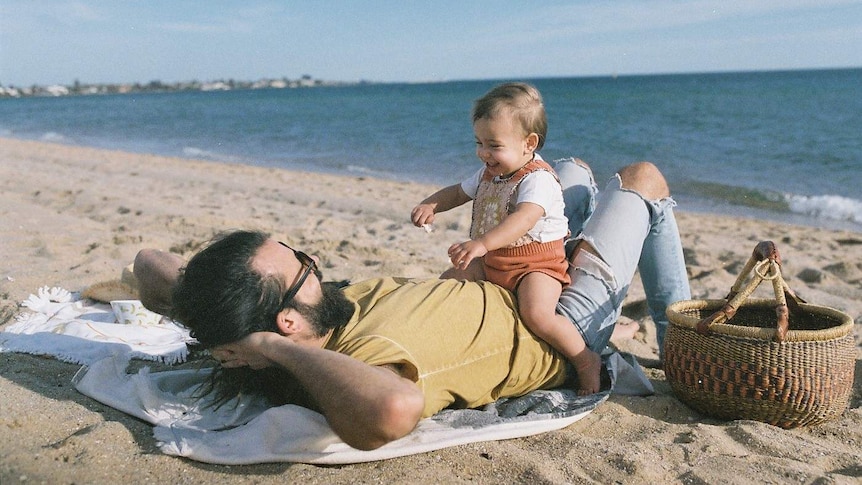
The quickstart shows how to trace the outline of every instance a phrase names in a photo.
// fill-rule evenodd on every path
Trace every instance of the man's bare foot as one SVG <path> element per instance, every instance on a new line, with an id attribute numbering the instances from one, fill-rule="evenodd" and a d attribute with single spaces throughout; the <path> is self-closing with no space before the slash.
<path id="1" fill-rule="evenodd" d="M 627 340 L 633 338 L 634 336 L 640 328 L 640 326 L 637 321 L 621 316 L 615 325 L 612 333 L 611 340 Z"/>
<path id="2" fill-rule="evenodd" d="M 593 394 L 599 392 L 600 386 L 601 359 L 598 354 L 588 349 L 585 349 L 571 360 L 577 372 L 579 385 L 578 394 L 583 396 Z"/>

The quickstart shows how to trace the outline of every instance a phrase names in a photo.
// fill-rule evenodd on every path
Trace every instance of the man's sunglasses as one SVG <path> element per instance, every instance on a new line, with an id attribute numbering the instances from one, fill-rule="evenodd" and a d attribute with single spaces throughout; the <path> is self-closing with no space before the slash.
<path id="1" fill-rule="evenodd" d="M 313 272 L 318 279 L 321 280 L 322 275 L 315 262 L 310 256 L 300 251 L 295 250 L 283 242 L 278 242 L 284 247 L 291 250 L 305 269 L 299 275 L 295 282 L 291 285 L 282 297 L 281 308 L 285 308 L 294 298 L 304 283 L 310 273 Z"/>

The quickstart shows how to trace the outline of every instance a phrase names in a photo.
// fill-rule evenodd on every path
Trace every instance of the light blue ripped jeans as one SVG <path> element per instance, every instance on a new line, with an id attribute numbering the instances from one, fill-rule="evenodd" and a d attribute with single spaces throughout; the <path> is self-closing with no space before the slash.
<path id="1" fill-rule="evenodd" d="M 590 172 L 572 159 L 562 159 L 552 163 L 562 183 L 566 212 L 572 237 L 567 247 L 570 251 L 578 240 L 587 240 L 602 257 L 580 250 L 568 270 L 573 282 L 564 289 L 557 307 L 557 312 L 569 318 L 577 327 L 591 350 L 600 353 L 608 344 L 615 324 L 621 313 L 623 302 L 636 270 L 639 270 L 651 316 L 656 324 L 658 345 L 661 352 L 668 321 L 664 311 L 669 304 L 679 300 L 690 299 L 690 289 L 677 225 L 672 209 L 676 204 L 672 198 L 649 202 L 636 192 L 622 188 L 619 176 L 615 175 L 608 183 L 606 190 L 600 194 Z"/>

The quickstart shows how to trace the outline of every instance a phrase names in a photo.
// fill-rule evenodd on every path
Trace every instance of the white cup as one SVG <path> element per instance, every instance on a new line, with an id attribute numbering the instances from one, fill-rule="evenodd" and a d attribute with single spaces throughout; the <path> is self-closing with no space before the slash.
<path id="1" fill-rule="evenodd" d="M 162 316 L 145 308 L 140 300 L 112 300 L 110 303 L 118 324 L 139 325 L 143 326 L 160 324 Z"/>

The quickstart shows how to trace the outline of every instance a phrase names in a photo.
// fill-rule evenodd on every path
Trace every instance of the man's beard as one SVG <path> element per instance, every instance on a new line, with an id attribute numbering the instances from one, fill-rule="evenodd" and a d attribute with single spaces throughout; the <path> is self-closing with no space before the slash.
<path id="1" fill-rule="evenodd" d="M 318 303 L 310 305 L 298 302 L 294 302 L 294 307 L 310 324 L 317 337 L 324 337 L 330 330 L 344 327 L 351 319 L 355 310 L 354 303 L 347 299 L 340 289 L 342 285 L 332 282 L 321 283 L 322 297 Z"/>

